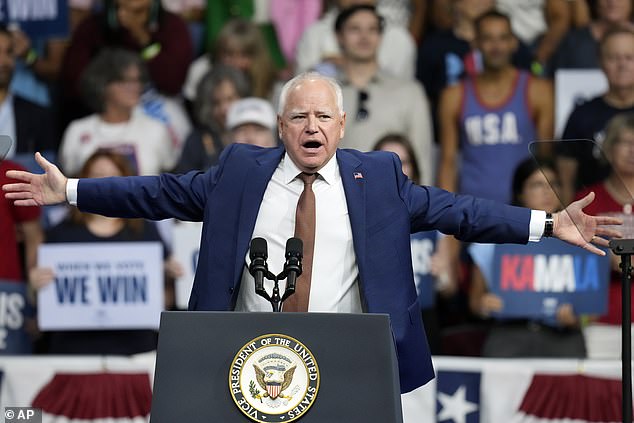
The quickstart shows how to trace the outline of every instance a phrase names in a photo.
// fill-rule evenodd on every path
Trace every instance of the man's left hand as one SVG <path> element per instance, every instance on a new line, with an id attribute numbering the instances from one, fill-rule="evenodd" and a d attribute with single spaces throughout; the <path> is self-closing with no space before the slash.
<path id="1" fill-rule="evenodd" d="M 589 205 L 595 199 L 595 194 L 592 192 L 583 198 L 570 204 L 566 209 L 553 215 L 553 219 L 554 227 L 553 236 L 569 243 L 573 245 L 578 246 L 598 255 L 605 255 L 605 251 L 601 250 L 596 246 L 608 247 L 608 241 L 605 237 L 614 238 L 622 238 L 621 232 L 605 226 L 621 225 L 622 221 L 618 218 L 606 216 L 591 216 L 583 212 L 583 208 Z"/>

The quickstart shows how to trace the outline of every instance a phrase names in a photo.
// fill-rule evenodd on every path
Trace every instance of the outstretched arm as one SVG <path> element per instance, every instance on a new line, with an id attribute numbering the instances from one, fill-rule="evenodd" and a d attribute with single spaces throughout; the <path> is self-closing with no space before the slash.
<path id="1" fill-rule="evenodd" d="M 583 212 L 583 208 L 589 205 L 594 200 L 595 196 L 593 191 L 583 198 L 570 204 L 566 209 L 553 215 L 553 236 L 558 238 L 573 245 L 578 246 L 598 255 L 605 255 L 605 252 L 596 246 L 608 247 L 608 241 L 605 237 L 612 237 L 621 238 L 620 232 L 607 226 L 622 224 L 621 220 L 615 217 L 603 216 L 591 216 Z"/>
<path id="2" fill-rule="evenodd" d="M 5 185 L 1 188 L 6 192 L 5 197 L 11 200 L 18 206 L 40 206 L 57 204 L 66 201 L 66 187 L 67 179 L 61 171 L 53 164 L 47 161 L 39 152 L 35 154 L 35 158 L 40 167 L 44 170 L 45 174 L 34 174 L 26 171 L 14 170 L 7 171 L 7 177 L 18 180 L 19 182 Z"/>

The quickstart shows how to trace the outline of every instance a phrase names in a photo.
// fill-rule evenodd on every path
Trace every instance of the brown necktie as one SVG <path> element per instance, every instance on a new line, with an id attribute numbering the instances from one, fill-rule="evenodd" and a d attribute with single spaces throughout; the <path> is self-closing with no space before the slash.
<path id="1" fill-rule="evenodd" d="M 297 280 L 295 294 L 289 297 L 284 303 L 283 310 L 289 312 L 308 312 L 308 307 L 311 281 L 313 254 L 315 237 L 316 215 L 315 196 L 312 189 L 312 185 L 318 174 L 301 173 L 297 176 L 304 182 L 304 189 L 299 198 L 296 210 L 295 236 L 303 241 L 303 250 L 302 273 Z"/>

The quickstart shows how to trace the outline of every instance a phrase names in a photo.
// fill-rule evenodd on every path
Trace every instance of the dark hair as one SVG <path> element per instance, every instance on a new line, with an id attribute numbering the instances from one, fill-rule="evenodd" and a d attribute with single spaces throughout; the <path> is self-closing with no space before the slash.
<path id="1" fill-rule="evenodd" d="M 404 136 L 400 134 L 396 133 L 391 133 L 385 135 L 378 140 L 374 146 L 373 151 L 380 151 L 387 144 L 392 143 L 400 145 L 406 150 L 409 156 L 411 167 L 412 165 L 412 171 L 411 180 L 416 184 L 420 183 L 420 171 L 418 167 L 418 162 L 412 145 L 410 141 Z"/>
<path id="2" fill-rule="evenodd" d="M 548 159 L 540 159 L 539 162 L 533 158 L 528 158 L 518 164 L 513 175 L 512 188 L 512 205 L 519 206 L 523 206 L 520 197 L 523 191 L 527 179 L 537 171 L 549 170 L 558 176 L 557 169 L 554 162 Z"/>
<path id="3" fill-rule="evenodd" d="M 251 88 L 249 80 L 245 74 L 241 71 L 232 67 L 223 65 L 215 65 L 201 80 L 198 85 L 194 105 L 194 116 L 199 125 L 206 126 L 219 131 L 216 123 L 211 119 L 211 110 L 213 106 L 212 98 L 212 94 L 216 87 L 226 80 L 234 86 L 239 97 L 243 98 L 251 95 Z"/>
<path id="4" fill-rule="evenodd" d="M 490 19 L 501 19 L 505 20 L 511 29 L 511 21 L 508 15 L 507 15 L 494 9 L 488 11 L 477 17 L 474 23 L 475 25 L 476 35 L 481 33 L 482 24 L 485 20 Z"/>
<path id="5" fill-rule="evenodd" d="M 8 28 L 6 24 L 4 23 L 0 23 L 0 34 L 4 34 L 10 37 L 11 37 L 11 33 Z"/>
<path id="6" fill-rule="evenodd" d="M 111 150 L 105 149 L 99 149 L 89 157 L 83 165 L 78 175 L 79 178 L 84 178 L 88 177 L 91 168 L 97 160 L 104 158 L 110 160 L 115 166 L 118 169 L 121 176 L 134 176 L 135 174 L 129 161 L 126 157 Z M 70 220 L 74 223 L 80 225 L 84 225 L 86 222 L 87 213 L 81 212 L 78 208 L 74 207 L 71 209 Z M 143 219 L 124 219 L 124 224 L 137 234 L 141 233 L 143 228 L 144 223 Z"/>
<path id="7" fill-rule="evenodd" d="M 126 32 L 121 30 L 121 26 L 117 14 L 117 0 L 104 0 L 103 11 L 103 18 L 106 31 L 105 35 L 108 42 L 111 43 L 122 42 Z M 160 0 L 151 0 L 149 11 L 149 16 L 147 24 L 147 28 L 153 32 L 157 30 L 159 23 L 163 18 L 165 13 Z"/>
<path id="8" fill-rule="evenodd" d="M 378 21 L 379 25 L 379 30 L 382 34 L 384 27 L 384 19 L 377 11 L 375 6 L 367 4 L 362 4 L 358 5 L 354 5 L 342 10 L 338 15 L 335 21 L 335 32 L 339 33 L 349 18 L 358 12 L 362 11 L 366 11 L 370 12 L 375 15 Z"/>
<path id="9" fill-rule="evenodd" d="M 126 70 L 131 67 L 137 67 L 140 73 L 141 83 L 145 84 L 148 80 L 145 67 L 139 56 L 135 52 L 120 48 L 104 48 L 90 63 L 82 73 L 80 81 L 80 90 L 85 103 L 94 111 L 98 113 L 103 112 L 105 104 L 105 91 L 107 86 L 112 83 L 121 80 Z"/>

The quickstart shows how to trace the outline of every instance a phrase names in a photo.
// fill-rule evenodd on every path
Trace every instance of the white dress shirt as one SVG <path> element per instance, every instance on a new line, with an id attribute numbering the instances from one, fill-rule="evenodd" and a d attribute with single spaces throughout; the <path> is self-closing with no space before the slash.
<path id="1" fill-rule="evenodd" d="M 319 176 L 313 184 L 316 202 L 316 230 L 310 294 L 308 311 L 323 312 L 362 312 L 358 282 L 358 270 L 353 245 L 351 227 L 344 190 L 337 162 L 334 156 L 319 172 Z M 271 272 L 278 275 L 283 269 L 286 240 L 294 235 L 296 206 L 304 187 L 303 182 L 297 177 L 301 172 L 286 154 L 276 169 L 266 189 L 258 214 L 252 238 L 263 237 L 268 243 L 268 265 Z M 238 311 L 272 311 L 271 304 L 255 293 L 254 280 L 247 270 L 247 266 L 250 261 L 247 254 L 236 309 Z M 267 292 L 272 293 L 273 282 L 266 280 L 265 285 Z M 281 296 L 285 287 L 283 280 L 280 284 Z"/>

